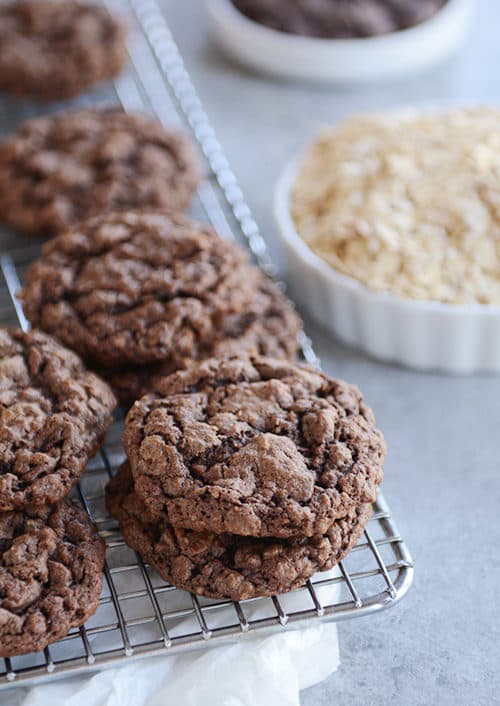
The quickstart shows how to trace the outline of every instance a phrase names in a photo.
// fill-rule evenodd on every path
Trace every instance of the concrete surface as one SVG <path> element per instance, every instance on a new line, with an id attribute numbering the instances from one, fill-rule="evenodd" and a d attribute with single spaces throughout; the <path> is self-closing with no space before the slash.
<path id="1" fill-rule="evenodd" d="M 390 448 L 383 488 L 416 562 L 416 578 L 411 592 L 400 605 L 380 615 L 340 624 L 342 668 L 336 675 L 303 695 L 303 706 L 371 706 L 488 705 L 500 702 L 500 622 L 495 601 L 500 581 L 500 524 L 499 409 L 500 379 L 492 377 L 463 378 L 419 374 L 377 363 L 338 344 L 314 326 L 308 327 L 326 370 L 359 384 L 374 407 Z M 498 102 L 500 98 L 499 46 L 500 2 L 481 0 L 468 44 L 458 57 L 423 77 L 383 86 L 335 89 L 289 84 L 258 76 L 230 64 L 210 42 L 201 0 L 162 0 L 200 95 L 259 221 L 271 243 L 274 239 L 270 193 L 284 162 L 314 136 L 318 128 L 356 110 L 454 102 Z"/>

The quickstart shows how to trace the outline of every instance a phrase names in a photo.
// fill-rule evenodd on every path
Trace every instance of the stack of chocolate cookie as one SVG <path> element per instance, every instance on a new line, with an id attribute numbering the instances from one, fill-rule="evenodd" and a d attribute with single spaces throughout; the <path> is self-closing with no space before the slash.
<path id="1" fill-rule="evenodd" d="M 119 520 L 125 540 L 172 585 L 209 597 L 239 600 L 289 591 L 303 585 L 314 572 L 333 568 L 355 545 L 367 523 L 381 477 L 386 445 L 375 425 L 373 415 L 356 388 L 304 366 L 261 356 L 225 360 L 211 359 L 156 381 L 156 390 L 135 403 L 128 413 L 123 441 L 128 459 L 108 487 L 107 501 L 110 512 Z"/>
<path id="2" fill-rule="evenodd" d="M 111 383 L 125 404 L 137 400 L 127 416 L 124 443 L 128 460 L 108 488 L 108 507 L 120 523 L 126 541 L 174 585 L 211 597 L 237 600 L 293 590 L 302 585 L 314 572 L 331 568 L 352 548 L 365 528 L 382 474 L 385 446 L 368 408 L 356 388 L 294 363 L 300 321 L 292 306 L 273 282 L 248 261 L 245 250 L 223 240 L 209 228 L 168 210 L 114 212 L 91 219 L 46 243 L 41 258 L 27 271 L 22 297 L 28 319 L 75 350 Z"/>
<path id="3" fill-rule="evenodd" d="M 103 440 L 111 420 L 116 401 L 108 385 L 85 368 L 78 357 L 45 334 L 37 331 L 26 333 L 11 329 L 0 329 L 0 656 L 4 657 L 38 650 L 66 635 L 72 627 L 80 626 L 96 610 L 101 590 L 105 548 L 94 526 L 85 512 L 66 497 L 83 472 L 90 457 L 95 454 Z"/>

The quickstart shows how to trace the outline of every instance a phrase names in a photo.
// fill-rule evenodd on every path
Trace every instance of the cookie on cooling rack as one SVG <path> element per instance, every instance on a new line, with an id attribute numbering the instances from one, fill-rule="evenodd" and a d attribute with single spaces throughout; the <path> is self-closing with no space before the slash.
<path id="1" fill-rule="evenodd" d="M 88 460 L 98 449 L 111 422 L 116 401 L 108 385 L 85 368 L 78 357 L 45 334 L 38 331 L 27 333 L 12 329 L 0 329 L 0 511 L 38 507 L 59 502 L 66 496 L 83 472 Z"/>
<path id="2" fill-rule="evenodd" d="M 102 577 L 105 555 L 105 545 L 86 513 L 71 501 L 67 500 L 54 509 L 47 508 L 28 513 L 17 511 L 0 513 L 0 657 L 19 655 L 41 650 L 49 644 L 67 635 L 71 628 L 82 625 L 97 609 L 102 586 Z"/>
<path id="3" fill-rule="evenodd" d="M 292 360 L 297 356 L 297 336 L 300 326 L 300 322 L 295 311 L 273 282 L 264 276 L 254 267 L 244 267 L 242 275 L 245 279 L 246 294 L 242 296 L 241 308 L 243 312 L 248 306 L 241 322 L 234 329 L 234 322 L 230 321 L 218 330 L 214 329 L 213 336 L 190 354 L 183 356 L 175 355 L 160 363 L 141 365 L 129 365 L 112 369 L 101 369 L 101 373 L 111 386 L 122 405 L 127 408 L 136 400 L 159 386 L 163 378 L 178 370 L 188 368 L 196 360 L 214 357 L 219 358 L 226 358 L 248 353 Z M 232 295 L 233 304 L 238 306 L 238 287 Z M 249 303 L 245 304 L 247 296 L 251 297 Z"/>
<path id="4" fill-rule="evenodd" d="M 181 131 L 166 129 L 157 119 L 141 114 L 128 114 L 117 108 L 86 110 L 36 118 L 27 122 L 14 134 L 0 142 L 0 220 L 19 230 L 33 235 L 53 236 L 90 217 L 106 212 L 151 207 L 183 211 L 190 203 L 199 180 L 200 170 L 196 153 L 190 139 Z"/>
<path id="5" fill-rule="evenodd" d="M 128 464 L 124 464 L 115 478 L 108 484 L 107 503 L 109 511 L 119 522 L 125 540 L 129 546 L 140 553 L 143 559 L 156 569 L 163 579 L 177 587 L 209 598 L 239 600 L 285 593 L 303 586 L 314 573 L 331 569 L 350 551 L 362 535 L 371 514 L 371 505 L 362 505 L 352 509 L 331 524 L 324 535 L 287 541 L 272 538 L 257 539 L 226 534 L 219 535 L 176 528 L 166 520 L 166 515 L 150 515 L 141 499 L 134 491 L 132 478 Z"/>
<path id="6" fill-rule="evenodd" d="M 119 73 L 125 64 L 127 53 L 125 28 L 122 23 L 110 15 L 101 5 L 76 0 L 9 0 L 0 5 L 0 90 L 20 95 L 30 95 L 46 100 L 70 98 L 90 87 Z"/>
<path id="7" fill-rule="evenodd" d="M 123 442 L 130 463 L 136 491 L 152 514 L 167 513 L 172 525 L 200 532 L 227 533 L 245 536 L 282 538 L 324 535 L 334 521 L 361 504 L 374 502 L 383 474 L 382 467 L 385 456 L 385 441 L 375 425 L 373 414 L 357 388 L 305 366 L 267 358 L 256 358 L 205 361 L 165 378 L 153 394 L 145 396 L 135 403 L 127 415 Z"/>
<path id="8" fill-rule="evenodd" d="M 45 244 L 41 258 L 28 270 L 22 295 L 26 315 L 33 324 L 54 335 L 104 372 L 106 367 L 120 389 L 126 388 L 127 380 L 138 389 L 148 385 L 149 376 L 157 377 L 162 370 L 183 367 L 188 360 L 204 358 L 216 352 L 233 353 L 243 351 L 270 352 L 290 358 L 295 357 L 300 321 L 292 306 L 275 284 L 256 267 L 248 263 L 248 255 L 243 248 L 220 238 L 214 231 L 183 216 L 165 212 L 113 213 L 97 218 Z"/>

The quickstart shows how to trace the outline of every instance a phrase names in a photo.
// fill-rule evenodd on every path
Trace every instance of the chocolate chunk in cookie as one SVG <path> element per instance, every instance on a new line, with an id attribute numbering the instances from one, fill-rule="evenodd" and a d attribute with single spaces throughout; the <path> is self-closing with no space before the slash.
<path id="1" fill-rule="evenodd" d="M 107 497 L 108 510 L 119 521 L 125 541 L 144 558 L 168 582 L 179 588 L 212 598 L 238 600 L 284 593 L 301 587 L 315 572 L 331 569 L 347 554 L 360 538 L 371 514 L 371 505 L 362 505 L 333 522 L 323 535 L 289 542 L 277 539 L 253 539 L 228 534 L 218 535 L 176 528 L 167 521 L 166 516 L 149 516 L 143 502 L 134 491 L 130 470 L 126 463 L 108 486 Z"/>
<path id="2" fill-rule="evenodd" d="M 0 4 L 0 89 L 19 95 L 32 95 L 45 100 L 69 98 L 102 81 L 115 76 L 121 71 L 125 63 L 127 54 L 125 30 L 123 25 L 97 4 L 71 0 L 18 0 Z"/>
<path id="3" fill-rule="evenodd" d="M 199 178 L 198 160 L 189 138 L 180 131 L 167 129 L 158 121 L 143 114 L 127 114 L 116 108 L 98 110 L 94 109 L 36 118 L 25 123 L 17 132 L 0 143 L 0 219 L 23 232 L 46 236 L 53 236 L 88 218 L 107 212 L 150 207 L 185 210 L 194 194 Z"/>
<path id="4" fill-rule="evenodd" d="M 89 458 L 97 451 L 111 422 L 116 401 L 108 385 L 85 368 L 78 357 L 45 334 L 37 331 L 26 333 L 12 329 L 0 329 L 0 511 L 47 505 L 62 501 L 82 474 Z"/>
<path id="5" fill-rule="evenodd" d="M 227 533 L 257 537 L 282 537 L 323 535 L 335 520 L 360 504 L 374 502 L 381 479 L 385 450 L 384 439 L 375 426 L 373 414 L 357 388 L 307 367 L 266 358 L 222 360 L 211 359 L 167 377 L 158 385 L 156 394 L 147 395 L 133 405 L 127 417 L 123 441 L 129 459 L 137 493 L 153 513 L 166 512 L 172 525 L 202 532 Z"/>
<path id="6" fill-rule="evenodd" d="M 163 212 L 128 213 L 103 215 L 46 244 L 41 259 L 28 270 L 23 296 L 25 312 L 30 322 L 57 337 L 92 363 L 107 367 L 115 366 L 118 373 L 124 365 L 148 365 L 147 374 L 155 369 L 148 366 L 158 363 L 182 366 L 185 360 L 207 357 L 217 345 L 240 348 L 240 344 L 253 348 L 274 350 L 282 349 L 284 355 L 294 356 L 300 322 L 291 305 L 272 282 L 258 268 L 247 263 L 247 254 L 241 247 L 223 240 L 211 229 L 182 216 Z"/>
<path id="7" fill-rule="evenodd" d="M 82 625 L 97 609 L 102 585 L 102 574 L 105 556 L 105 545 L 86 513 L 71 501 L 66 500 L 59 507 L 27 513 L 18 511 L 0 513 L 0 657 L 19 655 L 41 650 L 49 644 L 67 635 L 71 628 Z"/>

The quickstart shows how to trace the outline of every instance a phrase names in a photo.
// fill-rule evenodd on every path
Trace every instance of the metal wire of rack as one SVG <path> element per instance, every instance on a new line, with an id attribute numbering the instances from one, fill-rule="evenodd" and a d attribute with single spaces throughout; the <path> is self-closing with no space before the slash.
<path id="1" fill-rule="evenodd" d="M 86 624 L 40 653 L 0 660 L 0 689 L 127 663 L 134 658 L 173 654 L 183 651 L 207 648 L 248 637 L 308 626 L 319 620 L 339 621 L 372 613 L 392 606 L 406 594 L 413 579 L 413 566 L 409 552 L 392 519 L 390 509 L 381 494 L 374 508 L 374 513 L 362 540 L 336 570 L 314 576 L 303 589 L 287 595 L 241 602 L 207 600 L 176 589 L 163 581 L 123 541 L 116 522 L 107 514 L 104 502 L 104 487 L 124 457 L 120 442 L 121 424 L 119 420 L 113 425 L 102 451 L 90 463 L 76 490 L 76 495 L 97 525 L 107 545 L 104 587 L 98 611 Z M 131 38 L 130 70 L 114 82 L 115 97 L 125 110 L 141 109 L 150 111 L 166 124 L 179 123 L 190 130 L 205 157 L 206 177 L 199 188 L 193 215 L 209 222 L 225 237 L 245 240 L 258 264 L 271 276 L 277 274 L 268 249 L 200 102 L 166 22 L 156 0 L 126 0 L 125 4 L 136 21 L 137 29 Z M 16 296 L 26 267 L 36 255 L 36 247 L 16 247 L 0 258 L 4 283 L 0 283 L 0 323 L 29 327 Z M 318 367 L 319 361 L 306 335 L 302 332 L 300 343 L 304 359 Z M 118 9 L 115 0 L 101 0 L 110 9 Z"/>

